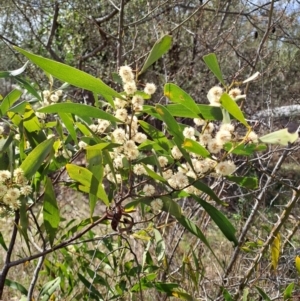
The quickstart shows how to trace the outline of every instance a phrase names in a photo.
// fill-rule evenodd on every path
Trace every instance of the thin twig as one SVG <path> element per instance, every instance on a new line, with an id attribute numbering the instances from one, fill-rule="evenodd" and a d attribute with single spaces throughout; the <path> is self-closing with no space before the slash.
<path id="1" fill-rule="evenodd" d="M 291 212 L 291 211 L 296 204 L 300 196 L 300 184 L 297 188 L 297 192 L 294 189 L 292 198 L 281 215 L 279 219 L 271 231 L 266 241 L 262 247 L 259 251 L 257 255 L 252 262 L 252 263 L 239 285 L 239 289 L 235 297 L 236 301 L 239 296 L 241 292 L 244 288 L 245 286 L 248 282 L 257 265 L 265 252 L 272 243 L 275 237 L 276 237 L 280 230 L 283 225 L 288 218 Z"/>
<path id="2" fill-rule="evenodd" d="M 124 0 L 121 0 L 119 12 L 119 16 L 118 33 L 117 52 L 117 70 L 119 69 L 122 63 L 122 53 L 123 35 L 123 30 L 124 14 L 124 7 L 125 5 Z"/>
<path id="3" fill-rule="evenodd" d="M 16 240 L 18 225 L 20 217 L 19 211 L 16 211 L 15 213 L 14 226 L 10 242 L 7 252 L 4 265 L 3 268 L 0 273 L 0 298 L 2 298 L 3 291 L 5 283 L 6 278 L 9 270 L 11 266 L 10 267 L 11 261 L 11 257 Z"/>

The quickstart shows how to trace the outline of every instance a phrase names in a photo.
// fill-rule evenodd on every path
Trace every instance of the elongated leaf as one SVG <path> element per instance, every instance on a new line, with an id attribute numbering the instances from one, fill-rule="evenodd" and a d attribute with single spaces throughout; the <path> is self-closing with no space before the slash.
<path id="1" fill-rule="evenodd" d="M 291 143 L 295 142 L 298 138 L 298 131 L 297 127 L 294 131 L 289 131 L 288 127 L 265 135 L 259 138 L 260 141 L 265 143 L 272 144 L 277 144 L 281 145 L 286 146 L 290 143 Z"/>
<path id="2" fill-rule="evenodd" d="M 202 115 L 200 109 L 190 95 L 188 94 L 176 85 L 168 83 L 164 87 L 164 95 L 169 98 L 172 102 L 182 104 L 185 108 L 194 113 L 198 116 L 198 117 Z"/>
<path id="3" fill-rule="evenodd" d="M 292 296 L 292 293 L 294 288 L 294 284 L 293 282 L 289 284 L 284 291 L 283 296 L 285 301 L 286 300 L 291 300 Z"/>
<path id="4" fill-rule="evenodd" d="M 44 113 L 71 113 L 81 117 L 86 117 L 97 118 L 106 120 L 114 122 L 121 122 L 120 120 L 109 114 L 100 109 L 88 105 L 73 103 L 57 103 L 40 109 L 37 111 Z"/>
<path id="5" fill-rule="evenodd" d="M 219 260 L 217 256 L 216 256 L 209 243 L 205 236 L 197 225 L 185 216 L 181 215 L 181 217 L 176 217 L 176 218 L 181 225 L 187 230 L 193 234 L 197 237 L 206 245 L 218 262 L 221 265 Z"/>
<path id="6" fill-rule="evenodd" d="M 247 127 L 249 127 L 249 126 L 242 112 L 235 101 L 226 93 L 223 93 L 221 96 L 220 100 L 222 107 L 226 109 L 235 119 L 239 121 Z"/>
<path id="7" fill-rule="evenodd" d="M 157 275 L 156 273 L 151 273 L 141 278 L 139 282 L 132 286 L 131 291 L 133 292 L 137 292 L 141 290 L 145 290 L 146 289 L 154 287 L 153 280 L 156 279 Z"/>
<path id="8" fill-rule="evenodd" d="M 225 83 L 223 79 L 222 73 L 219 66 L 216 55 L 214 53 L 210 53 L 210 54 L 203 56 L 203 59 L 205 63 L 208 67 L 213 73 L 220 82 L 225 86 Z"/>
<path id="9" fill-rule="evenodd" d="M 32 85 L 22 78 L 18 76 L 17 76 L 14 78 L 21 86 L 22 87 L 28 91 L 31 95 L 35 96 L 38 100 L 42 101 L 42 97 L 41 96 Z"/>
<path id="10" fill-rule="evenodd" d="M 166 137 L 162 132 L 158 130 L 154 127 L 147 123 L 147 122 L 140 120 L 139 123 L 146 134 L 147 134 L 155 141 L 164 149 L 168 151 L 170 149 L 170 145 L 169 141 Z"/>
<path id="11" fill-rule="evenodd" d="M 238 245 L 238 241 L 236 237 L 235 236 L 236 229 L 234 227 L 226 217 L 217 209 L 216 208 L 199 197 L 193 196 L 193 197 L 205 210 L 210 216 L 228 240 L 233 242 L 236 246 Z"/>
<path id="12" fill-rule="evenodd" d="M 261 297 L 262 297 L 264 301 L 271 301 L 271 299 L 260 287 L 256 286 L 255 287 L 259 293 Z"/>
<path id="13" fill-rule="evenodd" d="M 219 120 L 221 121 L 223 119 L 222 112 L 220 107 L 211 106 L 209 105 L 197 104 L 197 106 L 200 110 L 201 114 L 205 120 Z M 166 106 L 166 107 L 172 115 L 173 116 L 183 117 L 192 118 L 197 118 L 199 117 L 197 113 L 191 111 L 181 104 L 171 104 Z"/>
<path id="14" fill-rule="evenodd" d="M 174 137 L 178 137 L 182 144 L 184 137 L 180 127 L 179 127 L 178 123 L 175 119 L 164 106 L 158 104 L 157 106 L 156 104 L 156 110 L 166 124 L 168 128 L 169 133 L 173 135 Z"/>
<path id="15" fill-rule="evenodd" d="M 196 141 L 188 138 L 185 138 L 183 145 L 183 148 L 189 151 L 190 152 L 197 154 L 203 157 L 204 158 L 210 157 L 210 154 L 207 149 L 200 144 Z"/>
<path id="16" fill-rule="evenodd" d="M 155 251 L 157 259 L 159 262 L 164 258 L 165 254 L 165 247 L 166 249 L 165 243 L 162 237 L 160 232 L 158 230 L 154 229 L 153 229 L 155 237 Z"/>
<path id="17" fill-rule="evenodd" d="M 99 153 L 99 150 L 93 148 L 89 148 L 88 150 L 87 148 L 87 154 L 88 168 L 93 175 L 92 180 L 90 185 L 91 187 L 89 195 L 90 214 L 91 218 L 93 215 L 95 206 L 98 198 L 97 199 L 98 188 L 100 183 L 102 183 L 103 175 L 104 170 L 102 162 L 102 155 L 100 151 Z"/>
<path id="18" fill-rule="evenodd" d="M 163 182 L 163 183 L 167 182 L 166 179 L 161 176 L 156 172 L 152 170 L 144 164 L 143 165 L 144 167 L 150 177 L 157 181 Z"/>
<path id="19" fill-rule="evenodd" d="M 272 265 L 274 270 L 276 270 L 278 265 L 280 250 L 280 234 L 278 233 L 276 237 L 274 239 L 271 246 L 271 259 Z"/>
<path id="20" fill-rule="evenodd" d="M 300 256 L 297 255 L 295 258 L 295 264 L 298 275 L 300 275 Z"/>
<path id="21" fill-rule="evenodd" d="M 95 195 L 99 198 L 108 206 L 109 206 L 109 201 L 105 191 L 102 185 L 102 181 L 97 180 L 97 178 L 93 176 L 92 172 L 85 168 L 75 165 L 71 164 L 67 164 L 66 167 L 68 173 L 71 179 L 77 181 L 83 185 L 84 186 L 79 188 L 85 192 L 94 194 Z M 95 193 L 95 190 L 95 183 L 97 183 L 97 189 Z M 91 184 L 93 189 L 92 191 L 91 186 Z"/>
<path id="22" fill-rule="evenodd" d="M 50 245 L 53 246 L 53 243 L 56 235 L 60 220 L 60 215 L 59 210 L 54 191 L 52 183 L 50 178 L 46 178 L 45 192 L 43 206 L 43 214 L 45 229 L 49 238 Z"/>
<path id="23" fill-rule="evenodd" d="M 18 290 L 21 294 L 26 295 L 28 294 L 28 292 L 26 288 L 21 284 L 15 281 L 11 280 L 7 278 L 5 280 L 5 285 L 11 288 L 12 289 Z"/>
<path id="24" fill-rule="evenodd" d="M 234 301 L 233 297 L 232 297 L 228 291 L 224 288 L 222 288 L 223 298 L 224 296 L 225 301 Z"/>
<path id="25" fill-rule="evenodd" d="M 254 177 L 242 177 L 230 176 L 226 176 L 227 179 L 238 184 L 239 186 L 244 187 L 250 189 L 254 189 L 258 188 L 258 179 Z"/>
<path id="26" fill-rule="evenodd" d="M 78 143 L 76 131 L 74 127 L 74 122 L 72 117 L 71 114 L 65 113 L 58 113 L 59 116 L 61 120 L 64 124 L 69 132 L 73 140 L 77 145 Z"/>
<path id="27" fill-rule="evenodd" d="M 40 123 L 34 111 L 30 105 L 28 103 L 25 108 L 25 110 L 23 120 L 24 126 L 29 133 L 36 132 L 40 131 L 42 128 Z M 44 140 L 47 137 L 43 136 Z"/>
<path id="28" fill-rule="evenodd" d="M 96 289 L 94 285 L 85 278 L 82 274 L 78 273 L 78 277 L 79 279 L 84 285 L 88 290 L 89 291 L 94 295 L 98 297 L 96 300 L 103 300 L 103 298 L 99 291 Z"/>
<path id="29" fill-rule="evenodd" d="M 10 72 L 8 71 L 1 71 L 0 74 L 0 78 L 5 78 L 10 77 Z"/>
<path id="30" fill-rule="evenodd" d="M 41 143 L 34 149 L 29 154 L 22 163 L 20 167 L 22 168 L 24 172 L 24 176 L 27 178 L 31 178 L 40 167 L 42 164 L 44 160 L 50 153 L 52 149 L 54 142 L 54 138 L 51 138 Z"/>
<path id="31" fill-rule="evenodd" d="M 5 243 L 4 238 L 1 232 L 0 233 L 0 244 L 7 252 L 8 249 Z"/>
<path id="32" fill-rule="evenodd" d="M 49 299 L 56 289 L 58 289 L 62 278 L 58 277 L 53 280 L 48 282 L 44 285 L 43 286 L 40 292 L 39 297 L 41 301 L 45 301 L 49 300 Z"/>
<path id="33" fill-rule="evenodd" d="M 229 151 L 233 154 L 248 156 L 252 155 L 254 152 L 259 151 L 264 151 L 267 149 L 266 145 L 262 144 L 256 145 L 258 144 L 251 143 L 245 144 L 241 144 L 235 143 L 236 146 L 234 146 L 234 144 L 230 142 L 228 142 L 224 145 L 224 149 L 227 151 Z"/>
<path id="34" fill-rule="evenodd" d="M 172 43 L 172 36 L 170 35 L 165 35 L 155 43 L 142 68 L 140 72 L 139 71 L 139 75 L 145 72 L 149 67 L 150 66 L 166 53 L 170 48 Z"/>
<path id="35" fill-rule="evenodd" d="M 97 93 L 106 97 L 115 97 L 122 98 L 122 96 L 104 83 L 104 82 L 99 79 L 92 76 L 82 71 L 64 64 L 36 55 L 26 51 L 18 47 L 14 47 L 17 51 L 21 53 L 42 69 L 48 73 L 52 75 L 63 82 L 67 82 L 77 87 L 91 91 Z"/>
<path id="36" fill-rule="evenodd" d="M 100 219 L 98 218 L 100 217 L 96 217 L 96 216 L 94 217 L 85 219 L 81 221 L 77 224 L 75 226 L 71 227 L 70 222 L 69 224 L 66 228 L 67 230 L 66 234 L 63 235 L 61 239 L 62 240 L 63 240 L 70 237 L 75 233 L 80 231 L 82 229 L 86 227 L 86 226 L 95 222 Z M 69 228 L 70 227 L 72 228 Z"/>
<path id="37" fill-rule="evenodd" d="M 29 251 L 30 251 L 30 247 L 28 233 L 27 234 L 28 228 L 29 222 L 28 222 L 27 203 L 27 202 L 24 197 L 21 197 L 21 206 L 19 211 L 20 213 L 20 225 L 18 225 L 18 229 L 20 234 L 24 237 L 24 239 Z"/>
<path id="38" fill-rule="evenodd" d="M 5 115 L 6 113 L 13 104 L 19 99 L 22 94 L 22 92 L 18 90 L 14 90 L 4 97 L 4 98 L 1 103 L 0 108 L 0 112 L 1 116 Z"/>
<path id="39" fill-rule="evenodd" d="M 162 200 L 163 204 L 162 210 L 166 212 L 168 212 L 172 215 L 177 218 L 180 218 L 182 214 L 181 208 L 172 198 L 165 196 L 160 196 L 159 198 Z M 137 206 L 141 203 L 145 204 L 149 206 L 150 206 L 152 201 L 153 201 L 153 198 L 145 197 L 143 198 L 135 199 L 135 200 L 127 204 L 126 203 L 126 208 L 136 207 Z"/>
<path id="40" fill-rule="evenodd" d="M 220 205 L 227 206 L 227 204 L 226 203 L 221 201 L 211 188 L 209 187 L 200 180 L 193 182 L 193 186 L 207 194 L 209 196 Z"/>
<path id="41" fill-rule="evenodd" d="M 193 165 L 191 161 L 190 156 L 188 153 L 182 146 L 184 140 L 184 136 L 183 135 L 182 130 L 178 123 L 175 119 L 168 111 L 164 106 L 160 105 L 156 105 L 156 110 L 157 112 L 165 123 L 166 123 L 168 132 L 172 135 L 174 136 L 173 141 L 177 147 L 178 147 L 184 158 L 189 164 L 190 166 L 194 166 Z"/>
<path id="42" fill-rule="evenodd" d="M 195 300 L 190 294 L 186 293 L 183 289 L 179 288 L 176 288 L 172 290 L 172 296 L 179 299 L 189 301 L 193 301 Z"/>
<path id="43" fill-rule="evenodd" d="M 159 198 L 161 198 L 163 202 L 163 206 L 162 210 L 163 210 L 170 213 L 172 215 L 177 218 L 181 217 L 182 211 L 181 212 L 181 207 L 174 201 L 170 198 L 165 196 L 161 197 Z"/>

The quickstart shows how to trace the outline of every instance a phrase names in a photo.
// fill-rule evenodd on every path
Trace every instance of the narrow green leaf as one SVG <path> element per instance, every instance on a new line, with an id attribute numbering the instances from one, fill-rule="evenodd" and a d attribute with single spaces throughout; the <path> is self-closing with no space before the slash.
<path id="1" fill-rule="evenodd" d="M 169 141 L 163 133 L 151 125 L 144 121 L 140 120 L 139 119 L 139 123 L 144 131 L 148 135 L 155 141 L 164 149 L 168 151 L 170 149 L 170 145 Z"/>
<path id="2" fill-rule="evenodd" d="M 252 155 L 255 152 L 260 151 L 264 151 L 267 149 L 266 145 L 262 144 L 257 145 L 257 144 L 252 143 L 244 144 L 245 143 L 241 144 L 236 143 L 234 144 L 230 142 L 228 142 L 224 145 L 224 149 L 227 151 L 229 151 L 233 154 L 248 156 Z"/>
<path id="3" fill-rule="evenodd" d="M 53 243 L 56 235 L 60 220 L 60 215 L 59 210 L 54 191 L 51 179 L 47 177 L 46 179 L 45 190 L 43 206 L 43 214 L 45 229 L 49 238 L 50 245 L 53 246 Z"/>
<path id="4" fill-rule="evenodd" d="M 217 120 L 222 121 L 223 119 L 222 111 L 220 107 L 218 107 L 207 105 L 197 105 L 204 119 L 207 120 Z M 199 118 L 199 117 L 196 113 L 191 111 L 181 104 L 170 104 L 165 106 L 172 116 L 190 118 Z M 143 107 L 143 112 L 148 114 L 160 120 L 163 120 L 160 116 L 155 110 L 153 106 L 145 105 Z"/>
<path id="5" fill-rule="evenodd" d="M 162 210 L 166 212 L 168 212 L 173 216 L 177 218 L 180 218 L 182 214 L 181 209 L 181 208 L 172 198 L 165 196 L 160 196 L 158 197 L 162 200 L 163 204 Z M 133 201 L 127 204 L 126 203 L 126 208 L 136 207 L 137 206 L 141 203 L 145 204 L 149 206 L 150 206 L 152 201 L 153 201 L 153 198 L 145 197 L 146 198 L 142 198 L 136 199 Z"/>
<path id="6" fill-rule="evenodd" d="M 157 282 L 155 282 L 154 285 L 157 291 L 166 293 L 169 296 L 173 296 L 173 291 L 178 288 L 179 288 L 179 285 L 176 283 Z"/>
<path id="7" fill-rule="evenodd" d="M 193 234 L 201 240 L 208 248 L 221 266 L 221 264 L 217 256 L 216 256 L 209 243 L 205 236 L 197 225 L 185 216 L 181 215 L 181 217 L 176 217 L 176 218 L 181 225 L 187 230 Z"/>
<path id="8" fill-rule="evenodd" d="M 210 54 L 203 56 L 203 59 L 205 63 L 208 67 L 213 73 L 220 82 L 225 86 L 225 83 L 223 79 L 222 73 L 220 69 L 216 55 L 214 53 L 210 53 Z"/>
<path id="9" fill-rule="evenodd" d="M 295 285 L 293 281 L 292 283 L 289 284 L 286 288 L 283 293 L 283 300 L 291 300 L 293 294 L 291 293 L 293 293 L 294 285 Z"/>
<path id="10" fill-rule="evenodd" d="M 205 184 L 200 180 L 198 180 L 192 183 L 193 186 L 207 194 L 209 196 L 220 205 L 227 206 L 227 204 L 226 203 L 221 201 L 211 188 Z"/>
<path id="11" fill-rule="evenodd" d="M 187 109 L 197 115 L 197 117 L 201 116 L 201 112 L 199 108 L 195 102 L 190 95 L 176 85 L 175 84 L 167 83 L 164 87 L 164 95 L 169 98 L 172 102 L 181 104 Z"/>
<path id="12" fill-rule="evenodd" d="M 4 238 L 1 232 L 0 233 L 0 242 L 1 246 L 5 249 L 6 252 L 8 249 L 5 243 Z"/>
<path id="13" fill-rule="evenodd" d="M 22 87 L 28 91 L 31 95 L 35 96 L 38 100 L 42 101 L 42 97 L 41 96 L 32 85 L 22 78 L 18 76 L 16 76 L 15 79 L 21 86 Z"/>
<path id="14" fill-rule="evenodd" d="M 53 76 L 62 81 L 83 89 L 85 89 L 97 93 L 106 97 L 110 96 L 115 97 L 122 98 L 122 96 L 104 83 L 104 82 L 99 79 L 92 76 L 82 71 L 64 64 L 33 54 L 22 49 L 18 47 L 14 47 L 17 51 L 21 53 L 42 69 Z"/>
<path id="15" fill-rule="evenodd" d="M 94 285 L 85 278 L 82 274 L 78 273 L 78 277 L 79 279 L 84 285 L 88 290 L 88 291 L 92 291 L 90 292 L 99 298 L 99 299 L 96 300 L 102 300 L 103 297 L 102 296 L 98 290 L 99 289 L 96 289 Z"/>
<path id="16" fill-rule="evenodd" d="M 149 67 L 150 66 L 166 53 L 170 48 L 172 43 L 172 36 L 170 35 L 165 35 L 155 43 L 142 68 L 138 75 L 140 75 L 146 71 Z"/>
<path id="17" fill-rule="evenodd" d="M 160 115 L 162 119 L 166 124 L 168 128 L 168 132 L 174 136 L 174 137 L 178 137 L 182 144 L 184 137 L 180 127 L 179 127 L 178 123 L 175 119 L 164 106 L 157 104 L 155 110 L 156 108 L 156 112 Z"/>
<path id="18" fill-rule="evenodd" d="M 50 300 L 49 299 L 56 289 L 58 289 L 62 278 L 58 277 L 53 280 L 48 282 L 44 285 L 43 286 L 40 292 L 39 296 L 39 300 L 44 301 Z"/>
<path id="19" fill-rule="evenodd" d="M 204 209 L 209 215 L 225 236 L 228 240 L 233 242 L 236 246 L 238 245 L 238 241 L 236 237 L 235 236 L 236 229 L 234 227 L 226 217 L 217 209 L 216 208 L 199 197 L 193 196 L 193 197 Z"/>
<path id="20" fill-rule="evenodd" d="M 4 116 L 9 109 L 10 108 L 11 108 L 14 103 L 19 99 L 22 94 L 22 92 L 18 90 L 14 90 L 4 97 L 4 98 L 1 102 L 0 108 L 0 112 L 1 116 Z"/>
<path id="21" fill-rule="evenodd" d="M 183 145 L 182 145 L 184 149 L 185 149 L 190 152 L 197 154 L 203 157 L 204 158 L 210 157 L 210 154 L 208 150 L 196 141 L 188 138 L 185 138 Z"/>
<path id="22" fill-rule="evenodd" d="M 64 113 L 58 113 L 59 117 L 66 127 L 66 128 L 69 132 L 74 142 L 78 145 L 78 141 L 76 131 L 74 125 L 74 121 L 71 115 L 72 114 Z"/>
<path id="23" fill-rule="evenodd" d="M 172 296 L 181 300 L 192 301 L 196 300 L 189 294 L 181 288 L 176 288 L 172 290 Z"/>
<path id="24" fill-rule="evenodd" d="M 92 148 L 89 148 L 85 151 L 87 151 L 87 156 L 88 168 L 89 170 L 93 175 L 91 183 L 91 188 L 89 196 L 90 214 L 91 218 L 93 215 L 95 206 L 98 198 L 97 197 L 99 184 L 102 183 L 104 170 L 102 162 L 102 153 L 97 149 Z"/>
<path id="25" fill-rule="evenodd" d="M 18 227 L 19 232 L 24 238 L 24 239 L 29 251 L 30 251 L 30 247 L 28 233 L 27 234 L 28 228 L 28 224 L 29 226 L 28 219 L 27 206 L 27 202 L 24 197 L 21 197 L 21 206 L 19 211 L 20 213 L 20 224 Z"/>
<path id="26" fill-rule="evenodd" d="M 264 301 L 271 301 L 271 299 L 260 287 L 256 286 L 255 287 L 259 293 L 261 297 L 262 297 Z"/>
<path id="27" fill-rule="evenodd" d="M 8 71 L 1 71 L 0 74 L 0 78 L 5 78 L 10 77 L 10 72 Z"/>
<path id="28" fill-rule="evenodd" d="M 137 291 L 148 289 L 153 287 L 154 286 L 153 281 L 154 280 L 156 279 L 157 275 L 156 273 L 151 273 L 141 278 L 140 281 L 133 286 L 132 285 L 131 291 L 134 292 L 139 292 Z"/>
<path id="29" fill-rule="evenodd" d="M 284 291 L 283 298 L 284 296 L 284 300 L 291 300 L 292 296 L 292 293 L 294 288 L 294 284 L 293 282 L 289 284 Z"/>
<path id="30" fill-rule="evenodd" d="M 42 128 L 40 123 L 34 111 L 30 105 L 28 103 L 25 108 L 24 116 L 23 117 L 23 121 L 24 127 L 29 133 L 36 132 L 40 131 Z M 44 140 L 47 137 L 43 136 Z"/>
<path id="31" fill-rule="evenodd" d="M 159 262 L 164 259 L 165 253 L 165 247 L 166 249 L 165 243 L 160 232 L 156 229 L 153 229 L 155 237 L 155 251 L 158 262 Z"/>
<path id="32" fill-rule="evenodd" d="M 52 147 L 54 143 L 54 138 L 51 138 L 41 143 L 34 149 L 29 154 L 22 163 L 20 167 L 22 168 L 24 172 L 24 176 L 27 178 L 31 178 L 40 167 L 42 164 L 45 158 L 49 155 L 52 150 Z"/>
<path id="33" fill-rule="evenodd" d="M 5 285 L 11 288 L 12 289 L 18 290 L 20 293 L 27 296 L 28 292 L 26 288 L 21 284 L 15 281 L 11 280 L 7 278 L 5 280 Z"/>
<path id="34" fill-rule="evenodd" d="M 223 118 L 222 112 L 221 108 L 207 105 L 197 104 L 197 106 L 204 120 L 222 120 Z M 180 117 L 195 118 L 199 118 L 199 115 L 195 112 L 193 112 L 185 107 L 184 105 L 180 104 L 169 104 L 171 105 L 166 105 L 166 107 L 170 113 L 174 116 Z"/>
<path id="35" fill-rule="evenodd" d="M 40 109 L 37 111 L 44 113 L 69 113 L 74 114 L 81 117 L 86 117 L 97 118 L 107 120 L 113 122 L 121 122 L 120 120 L 98 108 L 83 104 L 71 103 L 57 103 Z"/>
<path id="36" fill-rule="evenodd" d="M 25 131 L 26 137 L 28 140 L 32 148 L 34 148 L 41 143 L 46 140 L 46 136 L 38 119 L 34 111 L 30 105 L 26 104 L 25 108 L 25 112 L 23 114 L 23 124 Z"/>
<path id="37" fill-rule="evenodd" d="M 254 177 L 239 177 L 230 175 L 225 177 L 227 178 L 227 179 L 238 184 L 239 186 L 244 187 L 248 189 L 254 189 L 258 188 L 258 179 Z"/>
<path id="38" fill-rule="evenodd" d="M 166 179 L 161 176 L 156 172 L 152 170 L 144 164 L 143 165 L 144 167 L 150 177 L 155 180 L 161 182 L 165 183 L 166 181 L 167 183 Z"/>
<path id="39" fill-rule="evenodd" d="M 249 126 L 242 112 L 237 104 L 227 93 L 223 93 L 220 98 L 220 102 L 223 108 L 225 108 L 235 119 L 239 121 L 247 127 L 249 127 Z"/>
<path id="40" fill-rule="evenodd" d="M 81 187 L 82 191 L 96 195 L 99 198 L 108 206 L 109 206 L 109 201 L 105 191 L 102 185 L 102 181 L 100 182 L 98 181 L 96 177 L 93 176 L 92 172 L 87 169 L 86 168 L 71 164 L 67 164 L 66 167 L 68 173 L 71 179 L 77 181 L 83 185 L 83 187 Z M 97 181 L 97 185 L 98 184 L 96 192 L 94 190 L 94 186 Z M 93 182 L 93 190 L 91 190 L 91 185 Z"/>
<path id="41" fill-rule="evenodd" d="M 224 296 L 225 301 L 234 301 L 233 297 L 232 297 L 228 291 L 224 288 L 222 288 L 223 298 Z"/>
<path id="42" fill-rule="evenodd" d="M 63 235 L 61 239 L 62 240 L 63 240 L 70 237 L 84 228 L 88 225 L 89 225 L 99 220 L 99 217 L 91 217 L 93 218 L 88 218 L 81 221 L 73 227 L 70 228 L 68 227 L 72 225 L 68 225 L 66 228 L 66 234 Z"/>

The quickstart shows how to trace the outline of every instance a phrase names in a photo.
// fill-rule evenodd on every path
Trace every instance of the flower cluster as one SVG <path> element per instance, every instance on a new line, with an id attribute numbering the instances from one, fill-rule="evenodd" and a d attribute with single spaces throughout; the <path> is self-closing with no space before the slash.
<path id="1" fill-rule="evenodd" d="M 31 186 L 28 185 L 28 180 L 25 178 L 23 170 L 20 168 L 14 169 L 13 176 L 10 171 L 6 170 L 0 171 L 0 206 L 1 216 L 8 212 L 15 211 L 19 209 L 21 205 L 20 196 L 27 196 L 31 194 L 32 190 Z"/>
<path id="2" fill-rule="evenodd" d="M 61 97 L 63 93 L 62 90 L 57 90 L 53 92 L 48 90 L 44 90 L 42 93 L 43 97 L 43 105 L 46 106 L 53 103 L 57 103 Z"/>
<path id="3" fill-rule="evenodd" d="M 207 97 L 209 101 L 210 105 L 215 106 L 220 106 L 220 99 L 223 93 L 224 92 L 222 88 L 218 86 L 213 86 L 208 92 Z M 240 99 L 242 99 L 246 97 L 246 95 L 242 95 L 242 93 L 240 89 L 238 88 L 234 88 L 228 91 L 229 96 L 236 101 Z"/>
<path id="4" fill-rule="evenodd" d="M 145 134 L 139 131 L 139 125 L 137 115 L 143 110 L 144 100 L 142 93 L 137 90 L 137 87 L 134 74 L 130 66 L 122 66 L 119 70 L 119 74 L 122 80 L 125 94 L 123 99 L 118 98 L 114 99 L 114 109 L 113 114 L 120 122 L 116 124 L 111 124 L 110 121 L 98 119 L 96 124 L 89 125 L 90 130 L 97 135 L 104 135 L 108 140 L 121 145 L 113 150 L 115 151 L 110 153 L 113 160 L 113 165 L 116 170 L 121 172 L 121 171 L 124 166 L 124 160 L 131 161 L 138 159 L 140 152 L 138 146 L 148 139 Z M 121 174 L 113 174 L 110 167 L 106 164 L 104 171 L 108 180 L 112 182 L 121 182 Z M 156 86 L 152 83 L 146 83 L 144 90 L 145 94 L 152 95 L 156 90 Z M 146 173 L 143 166 L 136 166 L 134 172 L 141 175 Z M 150 194 L 150 191 L 145 191 L 144 194 Z M 81 143 L 80 146 L 82 148 L 86 146 Z"/>

